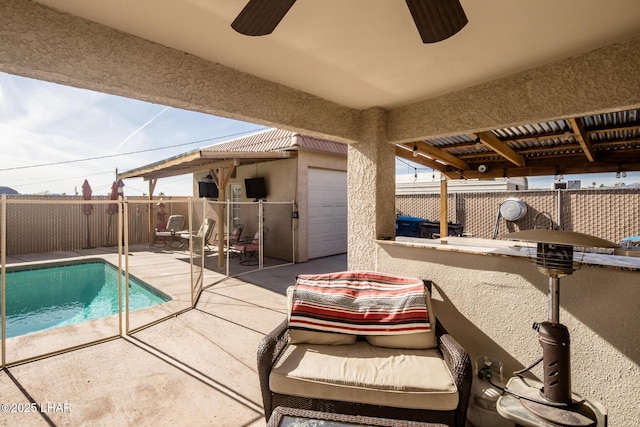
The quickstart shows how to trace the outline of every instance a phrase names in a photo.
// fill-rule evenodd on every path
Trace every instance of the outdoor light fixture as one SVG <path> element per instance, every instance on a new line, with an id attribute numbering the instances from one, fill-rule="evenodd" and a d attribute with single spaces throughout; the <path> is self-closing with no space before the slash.
<path id="1" fill-rule="evenodd" d="M 417 144 L 414 143 L 412 155 L 414 156 L 412 157 L 417 157 L 418 155 L 418 149 Z"/>
<path id="2" fill-rule="evenodd" d="M 615 243 L 589 235 L 569 231 L 546 229 L 533 229 L 501 235 L 501 239 L 533 242 L 537 244 L 535 262 L 539 270 L 549 277 L 548 306 L 548 321 L 533 324 L 533 328 L 537 331 L 543 354 L 542 360 L 543 364 L 544 386 L 539 392 L 529 396 L 521 396 L 521 403 L 528 411 L 543 419 L 564 426 L 590 426 L 595 425 L 596 416 L 590 408 L 585 405 L 584 399 L 577 399 L 571 390 L 570 353 L 569 331 L 559 320 L 560 277 L 572 274 L 583 259 L 574 260 L 574 247 L 589 247 L 612 248 L 619 247 Z M 529 370 L 537 363 L 519 373 Z"/>

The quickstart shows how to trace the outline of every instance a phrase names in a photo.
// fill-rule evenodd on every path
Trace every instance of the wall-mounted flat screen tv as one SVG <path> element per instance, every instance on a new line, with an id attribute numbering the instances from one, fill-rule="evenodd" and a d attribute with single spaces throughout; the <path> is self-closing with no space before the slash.
<path id="1" fill-rule="evenodd" d="M 259 177 L 257 178 L 253 178 L 245 179 L 245 183 L 246 197 L 250 199 L 263 199 L 267 197 L 267 192 L 266 185 L 264 177 Z"/>
<path id="2" fill-rule="evenodd" d="M 211 181 L 211 182 L 205 180 L 198 182 L 199 197 L 204 198 L 213 198 L 217 199 L 219 196 L 219 192 L 217 187 L 215 183 Z"/>

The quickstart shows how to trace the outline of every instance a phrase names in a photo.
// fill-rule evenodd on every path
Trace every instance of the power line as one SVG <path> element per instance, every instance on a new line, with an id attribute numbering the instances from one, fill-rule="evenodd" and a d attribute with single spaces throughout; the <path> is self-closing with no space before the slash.
<path id="1" fill-rule="evenodd" d="M 414 166 L 400 158 L 396 157 L 396 160 L 400 162 L 413 169 L 420 170 L 429 170 L 430 168 L 418 166 Z"/>
<path id="2" fill-rule="evenodd" d="M 6 171 L 35 168 L 40 167 L 51 166 L 75 163 L 116 157 L 162 150 L 207 142 L 227 138 L 233 137 L 262 130 L 267 128 L 260 129 L 257 129 L 246 131 L 224 136 L 216 137 L 185 143 L 136 151 L 124 153 L 87 158 L 40 164 L 35 165 L 19 166 L 0 169 L 0 172 Z"/>
<path id="3" fill-rule="evenodd" d="M 45 182 L 49 183 L 50 182 L 54 182 L 63 181 L 80 177 L 77 175 L 68 175 L 66 176 L 52 177 L 48 177 Z M 12 184 L 11 187 L 16 188 L 24 187 L 30 185 L 40 184 L 44 181 L 39 180 L 20 184 Z M 109 174 L 113 174 L 113 171 L 105 171 L 103 172 L 99 172 L 91 174 L 86 174 L 82 175 L 82 178 L 85 178 L 100 175 Z M 93 190 L 96 191 L 95 187 Z"/>

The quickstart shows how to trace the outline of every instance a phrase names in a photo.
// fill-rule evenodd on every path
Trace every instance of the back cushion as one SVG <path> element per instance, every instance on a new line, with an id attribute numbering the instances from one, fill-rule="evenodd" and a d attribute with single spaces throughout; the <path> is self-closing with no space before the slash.
<path id="1" fill-rule="evenodd" d="M 346 345 L 355 343 L 357 336 L 346 334 L 315 331 L 296 329 L 289 329 L 289 333 L 291 344 L 301 344 L 305 343 L 310 344 L 339 345 Z M 287 298 L 288 317 L 290 320 L 293 300 L 293 292 L 294 286 L 288 287 L 286 292 Z"/>
<path id="2" fill-rule="evenodd" d="M 435 332 L 436 326 L 436 319 L 432 309 L 430 293 L 426 290 L 427 302 L 426 300 L 429 316 L 429 321 L 431 326 L 431 330 L 427 332 L 421 332 L 409 334 L 393 335 L 371 335 L 365 337 L 368 342 L 374 346 L 392 348 L 419 349 L 428 349 L 437 347 L 438 344 Z"/>
<path id="3" fill-rule="evenodd" d="M 431 304 L 431 296 L 421 280 L 372 272 L 341 272 L 316 275 L 300 275 L 296 284 L 311 293 L 296 294 L 311 306 L 310 318 L 299 317 L 299 311 L 295 311 L 295 323 L 292 318 L 292 311 L 295 298 L 293 285 L 287 289 L 288 318 L 293 326 L 288 329 L 292 344 L 322 344 L 341 345 L 354 343 L 358 335 L 363 335 L 370 344 L 380 347 L 412 349 L 428 349 L 437 347 L 437 340 L 435 332 L 436 320 Z M 414 300 L 411 306 L 409 318 L 414 319 L 408 323 L 402 322 L 391 325 L 387 316 L 384 324 L 371 323 L 372 313 L 389 313 L 389 304 L 394 305 L 395 298 L 407 295 L 406 291 L 427 300 Z M 361 317 L 365 313 L 365 323 L 359 323 L 353 316 Z M 416 313 L 425 313 L 428 318 L 416 317 Z M 329 318 L 322 312 L 317 310 L 328 310 L 329 316 L 338 316 Z M 390 293 L 379 292 L 383 289 L 388 289 Z"/>

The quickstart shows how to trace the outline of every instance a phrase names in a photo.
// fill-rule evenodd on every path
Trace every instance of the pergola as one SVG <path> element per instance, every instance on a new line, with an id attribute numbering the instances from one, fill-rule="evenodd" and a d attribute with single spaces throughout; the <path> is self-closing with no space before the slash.
<path id="1" fill-rule="evenodd" d="M 244 164 L 250 164 L 279 159 L 291 158 L 297 155 L 296 151 L 251 152 L 245 151 L 220 151 L 213 149 L 197 150 L 156 163 L 118 174 L 118 178 L 124 179 L 129 178 L 143 178 L 149 184 L 149 198 L 152 199 L 158 179 L 163 178 L 206 171 L 211 175 L 218 189 L 218 201 L 225 201 L 225 190 L 228 182 L 235 172 L 235 168 Z M 224 235 L 224 221 L 217 221 L 217 232 L 219 236 Z M 224 245 L 224 239 L 218 239 L 218 253 L 223 253 Z M 218 257 L 218 267 L 222 268 L 224 261 L 224 257 Z M 149 209 L 149 224 L 153 224 L 153 213 Z M 151 242 L 153 237 L 153 231 L 149 230 Z M 219 217 L 225 217 L 219 211 Z"/>
<path id="2" fill-rule="evenodd" d="M 636 171 L 640 169 L 640 110 L 624 110 L 605 114 L 573 117 L 540 123 L 536 123 L 475 133 L 455 135 L 448 137 L 429 139 L 397 145 L 396 155 L 437 170 L 450 179 L 491 178 L 527 176 L 542 176 Z"/>
<path id="3" fill-rule="evenodd" d="M 440 171 L 447 179 L 460 179 L 541 176 L 556 176 L 568 174 L 614 173 L 619 177 L 621 173 L 640 170 L 640 110 L 635 109 L 595 115 L 573 117 L 538 123 L 423 140 L 396 145 L 396 156 Z M 440 217 L 441 235 L 447 236 L 447 187 L 445 179 L 441 183 Z"/>

